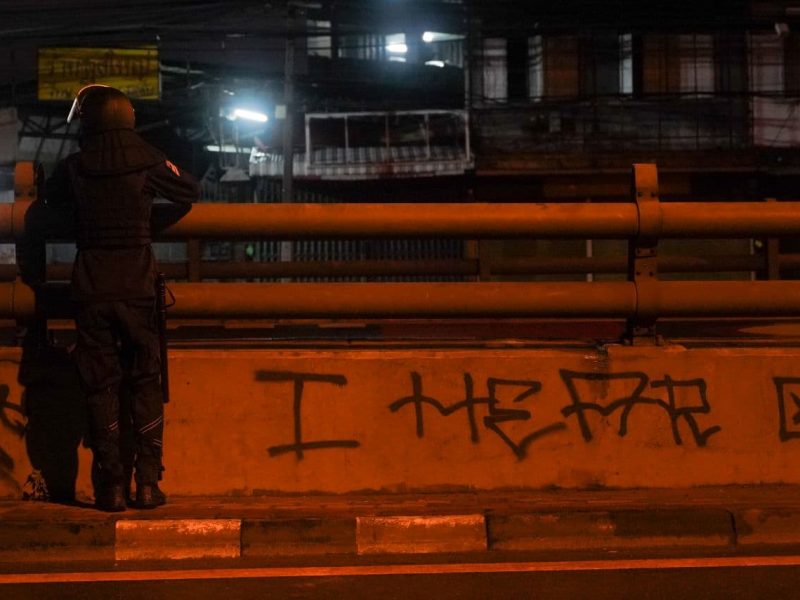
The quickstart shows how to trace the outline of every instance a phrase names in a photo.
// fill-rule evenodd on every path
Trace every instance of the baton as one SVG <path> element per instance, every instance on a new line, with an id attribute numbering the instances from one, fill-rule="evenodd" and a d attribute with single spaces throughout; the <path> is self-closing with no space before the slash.
<path id="1" fill-rule="evenodd" d="M 160 353 L 160 379 L 163 401 L 165 404 L 169 402 L 169 378 L 168 365 L 167 342 L 167 305 L 166 300 L 167 290 L 165 278 L 164 274 L 159 272 L 156 276 L 156 300 Z"/>

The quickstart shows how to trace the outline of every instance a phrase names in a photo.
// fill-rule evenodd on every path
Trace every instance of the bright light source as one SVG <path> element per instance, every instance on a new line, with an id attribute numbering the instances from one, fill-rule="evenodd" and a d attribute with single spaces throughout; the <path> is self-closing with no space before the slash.
<path id="1" fill-rule="evenodd" d="M 404 43 L 391 43 L 386 46 L 386 50 L 390 53 L 403 54 L 407 53 L 409 47 Z"/>
<path id="2" fill-rule="evenodd" d="M 268 122 L 268 116 L 262 113 L 245 109 L 237 108 L 232 113 L 234 119 L 239 118 L 247 120 L 255 121 L 260 122 Z"/>
<path id="3" fill-rule="evenodd" d="M 445 67 L 445 62 L 441 60 L 430 60 L 425 62 L 425 65 L 438 67 L 441 68 Z"/>
<path id="4" fill-rule="evenodd" d="M 220 145 L 214 144 L 212 145 L 207 145 L 203 148 L 210 152 L 236 154 L 249 154 L 252 152 L 252 148 L 248 146 L 237 146 L 230 144 L 226 144 Z"/>
<path id="5" fill-rule="evenodd" d="M 425 43 L 454 41 L 463 40 L 465 36 L 461 34 L 455 34 L 443 32 L 425 31 L 422 35 L 422 39 Z"/>

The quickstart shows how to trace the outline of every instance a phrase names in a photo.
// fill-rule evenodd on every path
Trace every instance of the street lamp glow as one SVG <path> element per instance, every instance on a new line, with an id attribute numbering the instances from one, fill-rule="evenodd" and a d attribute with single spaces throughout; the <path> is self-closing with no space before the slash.
<path id="1" fill-rule="evenodd" d="M 386 46 L 386 50 L 390 53 L 403 54 L 407 53 L 409 47 L 404 43 L 391 43 Z"/>
<path id="2" fill-rule="evenodd" d="M 268 116 L 262 113 L 245 109 L 237 108 L 233 110 L 233 119 L 239 118 L 263 123 L 268 121 Z"/>
<path id="3" fill-rule="evenodd" d="M 422 40 L 426 43 L 431 43 L 435 38 L 435 32 L 425 31 L 422 35 Z"/>

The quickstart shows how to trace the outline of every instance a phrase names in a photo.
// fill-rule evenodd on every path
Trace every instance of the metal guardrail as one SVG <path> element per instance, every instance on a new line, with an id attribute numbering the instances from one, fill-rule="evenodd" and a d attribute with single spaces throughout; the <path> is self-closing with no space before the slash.
<path id="1" fill-rule="evenodd" d="M 330 279 L 334 278 L 411 277 L 480 277 L 482 268 L 492 276 L 523 276 L 565 274 L 618 274 L 627 272 L 627 261 L 625 257 L 537 257 L 516 258 L 498 257 L 468 259 L 380 260 L 376 259 L 354 260 L 260 261 L 229 261 L 211 260 L 201 261 L 196 265 L 198 280 L 313 278 Z M 658 256 L 658 270 L 663 273 L 764 272 L 767 268 L 767 257 L 763 255 L 720 255 L 707 257 L 689 256 Z M 193 266 L 191 261 L 159 262 L 159 268 L 169 278 L 175 280 L 192 280 L 190 270 Z M 72 262 L 47 264 L 47 281 L 65 281 L 71 278 Z M 786 271 L 800 268 L 800 254 L 784 254 L 779 256 L 779 268 Z M 13 281 L 17 275 L 17 265 L 0 265 L 0 281 Z"/>
<path id="2" fill-rule="evenodd" d="M 185 215 L 168 205 L 155 205 L 156 237 L 161 240 L 200 239 L 303 239 L 326 238 L 451 237 L 471 239 L 555 238 L 632 238 L 653 224 L 657 225 L 660 238 L 714 238 L 800 235 L 800 202 L 759 203 L 685 202 L 658 203 L 652 214 L 644 215 L 634 203 L 614 203 L 580 204 L 485 203 L 397 204 L 196 204 Z M 0 242 L 18 242 L 25 233 L 25 222 L 32 203 L 29 199 L 0 206 Z M 60 237 L 68 237 L 68 232 L 62 225 Z"/>
<path id="3" fill-rule="evenodd" d="M 432 237 L 450 237 L 471 239 L 550 238 L 620 238 L 629 240 L 627 267 L 628 281 L 595 283 L 506 283 L 494 282 L 422 283 L 178 283 L 171 285 L 178 301 L 171 311 L 174 316 L 207 318 L 218 317 L 615 317 L 628 319 L 631 337 L 652 338 L 657 317 L 671 316 L 800 315 L 800 282 L 659 282 L 657 269 L 669 266 L 669 260 L 659 261 L 657 251 L 659 238 L 712 238 L 785 236 L 800 234 L 800 202 L 738 203 L 659 202 L 656 165 L 634 165 L 633 201 L 597 204 L 453 204 L 197 204 L 185 215 L 169 207 L 154 206 L 156 239 L 254 239 Z M 36 211 L 33 197 L 25 198 L 24 188 L 13 205 L 0 205 L 0 240 L 21 242 L 28 234 Z M 0 318 L 30 318 L 37 308 L 32 291 L 20 282 L 0 284 Z M 288 265 L 229 264 L 216 268 L 257 276 L 283 276 Z M 49 237 L 69 237 L 62 220 L 44 227 Z M 467 261 L 444 261 L 464 273 L 480 271 L 480 265 Z M 58 312 L 43 287 L 38 307 Z M 201 263 L 194 275 L 214 273 L 211 263 Z M 419 268 L 435 271 L 445 266 L 433 261 Z M 558 268 L 585 268 L 562 259 Z M 521 267 L 512 260 L 506 265 L 510 271 Z M 741 257 L 728 257 L 729 263 L 740 265 Z M 675 269 L 686 265 L 672 258 Z M 392 269 L 406 268 L 389 260 Z M 616 258 L 606 267 L 620 267 Z M 31 180 L 28 195 L 36 196 Z M 349 266 L 338 265 L 343 273 Z"/>

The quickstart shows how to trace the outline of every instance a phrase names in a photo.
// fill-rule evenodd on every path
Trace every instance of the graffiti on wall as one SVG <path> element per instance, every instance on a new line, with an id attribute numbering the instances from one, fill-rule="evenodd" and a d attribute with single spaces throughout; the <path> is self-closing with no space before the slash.
<path id="1" fill-rule="evenodd" d="M 273 457 L 288 453 L 294 453 L 298 459 L 303 459 L 305 451 L 335 448 L 356 448 L 361 444 L 355 440 L 320 440 L 308 441 L 303 439 L 302 430 L 302 403 L 305 386 L 311 383 L 326 384 L 342 387 L 347 385 L 347 380 L 345 376 L 338 374 L 323 374 L 261 370 L 256 373 L 255 380 L 267 383 L 292 383 L 292 397 L 293 427 L 294 437 L 292 442 L 284 444 L 273 446 L 268 449 L 269 455 Z"/>
<path id="2" fill-rule="evenodd" d="M 25 434 L 26 427 L 24 421 L 19 419 L 24 417 L 24 410 L 22 405 L 14 403 L 9 400 L 10 392 L 9 386 L 2 384 L 0 387 L 0 423 L 3 429 L 9 431 L 18 439 L 22 439 Z M 4 481 L 18 487 L 16 480 L 13 474 L 15 464 L 13 459 L 4 448 L 0 445 L 0 480 Z"/>
<path id="3" fill-rule="evenodd" d="M 563 418 L 576 417 L 584 441 L 590 442 L 594 436 L 586 414 L 593 411 L 605 417 L 619 413 L 618 436 L 623 437 L 629 432 L 629 416 L 637 406 L 656 406 L 665 412 L 669 420 L 673 439 L 676 445 L 684 444 L 678 424 L 682 419 L 688 427 L 696 446 L 705 446 L 710 437 L 722 429 L 716 425 L 703 428 L 696 418 L 700 415 L 707 415 L 711 410 L 704 379 L 679 380 L 667 375 L 658 380 L 651 380 L 647 374 L 640 372 L 607 373 L 581 372 L 562 369 L 558 373 L 571 401 L 560 410 Z M 500 389 L 513 390 L 508 404 L 516 406 L 530 398 L 533 402 L 544 389 L 540 381 L 532 380 L 503 379 L 492 377 L 486 378 L 486 396 L 476 396 L 473 375 L 464 373 L 464 400 L 447 405 L 423 392 L 423 382 L 420 373 L 411 372 L 412 393 L 389 404 L 390 411 L 395 412 L 410 404 L 414 408 L 417 438 L 424 437 L 424 405 L 432 406 L 441 416 L 447 417 L 461 410 L 466 412 L 472 442 L 477 443 L 479 438 L 475 406 L 486 405 L 489 414 L 482 419 L 484 427 L 499 437 L 519 459 L 525 458 L 531 445 L 543 437 L 568 429 L 564 420 L 539 424 L 521 439 L 515 440 L 505 433 L 501 424 L 513 421 L 533 421 L 533 411 L 524 409 L 501 406 L 498 393 Z M 578 386 L 579 381 L 604 386 L 612 382 L 624 383 L 628 390 L 620 395 L 602 398 L 603 402 L 598 402 L 598 395 L 593 393 L 589 396 Z M 653 390 L 664 390 L 660 396 L 655 396 Z"/>
<path id="4" fill-rule="evenodd" d="M 782 441 L 788 441 L 794 439 L 800 439 L 800 378 L 796 377 L 774 377 L 773 381 L 776 387 L 779 417 L 779 436 Z"/>
<path id="5" fill-rule="evenodd" d="M 486 396 L 476 395 L 473 375 L 468 373 L 464 374 L 464 399 L 449 405 L 445 405 L 437 399 L 423 393 L 423 378 L 418 372 L 411 372 L 412 394 L 400 398 L 389 404 L 389 411 L 397 412 L 407 405 L 412 405 L 414 409 L 417 438 L 424 438 L 424 405 L 432 406 L 442 416 L 447 417 L 461 410 L 465 411 L 472 443 L 478 443 L 480 439 L 475 407 L 481 405 L 486 405 L 489 414 L 482 419 L 484 427 L 498 436 L 512 451 L 518 458 L 524 458 L 530 445 L 538 439 L 546 435 L 567 428 L 564 423 L 550 423 L 536 428 L 519 440 L 514 440 L 500 427 L 503 422 L 532 420 L 532 412 L 526 409 L 502 407 L 498 398 L 500 389 L 513 390 L 510 403 L 516 405 L 537 395 L 543 389 L 540 381 L 530 380 L 504 379 L 492 377 L 487 377 L 485 382 Z"/>
<path id="6" fill-rule="evenodd" d="M 678 425 L 681 418 L 688 425 L 695 444 L 700 447 L 705 446 L 710 437 L 722 429 L 717 425 L 702 429 L 696 418 L 697 415 L 707 415 L 711 409 L 707 396 L 707 386 L 704 379 L 677 380 L 668 375 L 659 380 L 650 380 L 647 374 L 642 372 L 606 373 L 584 373 L 561 369 L 559 374 L 569 393 L 572 404 L 563 408 L 562 413 L 565 417 L 576 415 L 584 440 L 589 441 L 594 438 L 586 417 L 587 411 L 595 411 L 604 416 L 609 416 L 619 411 L 618 436 L 623 437 L 628 433 L 628 420 L 635 407 L 650 405 L 660 407 L 667 415 L 670 421 L 673 440 L 677 446 L 683 443 Z M 614 380 L 630 382 L 633 388 L 630 394 L 601 403 L 584 400 L 577 388 L 576 381 L 587 381 L 606 382 Z M 691 390 L 695 392 L 688 397 L 696 396 L 697 403 L 679 402 L 678 389 Z M 666 399 L 645 395 L 649 390 L 665 389 Z"/>
<path id="7" fill-rule="evenodd" d="M 660 409 L 667 417 L 673 442 L 682 446 L 685 442 L 680 423 L 688 430 L 691 443 L 702 448 L 713 435 L 721 431 L 721 426 L 711 423 L 711 409 L 706 381 L 702 378 L 678 379 L 667 374 L 653 380 L 645 372 L 597 373 L 561 369 L 558 393 L 567 397 L 568 403 L 561 408 L 558 417 L 542 418 L 535 408 L 549 390 L 544 390 L 542 382 L 535 379 L 487 377 L 480 380 L 470 373 L 462 374 L 463 395 L 449 403 L 426 392 L 424 377 L 417 371 L 410 372 L 410 392 L 390 402 L 387 407 L 392 414 L 413 410 L 416 438 L 425 438 L 426 422 L 433 415 L 443 419 L 462 414 L 471 443 L 480 444 L 481 430 L 497 436 L 518 459 L 524 459 L 533 445 L 542 438 L 568 430 L 568 420 L 574 418 L 584 442 L 591 442 L 595 436 L 588 414 L 595 413 L 605 418 L 614 418 L 617 436 L 624 437 L 628 434 L 630 417 L 638 407 L 650 406 Z M 345 375 L 263 370 L 256 372 L 255 380 L 268 384 L 290 384 L 291 393 L 285 397 L 292 402 L 292 440 L 267 448 L 271 458 L 291 453 L 301 460 L 307 451 L 341 448 L 359 448 L 360 442 L 354 439 L 305 439 L 303 433 L 304 391 L 308 385 L 325 385 L 343 388 L 349 383 Z M 509 433 L 508 428 L 513 423 L 530 423 L 530 428 L 522 435 Z M 613 385 L 617 393 L 597 393 L 598 387 L 607 390 Z M 800 437 L 800 423 L 797 428 Z"/>

